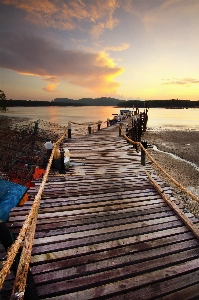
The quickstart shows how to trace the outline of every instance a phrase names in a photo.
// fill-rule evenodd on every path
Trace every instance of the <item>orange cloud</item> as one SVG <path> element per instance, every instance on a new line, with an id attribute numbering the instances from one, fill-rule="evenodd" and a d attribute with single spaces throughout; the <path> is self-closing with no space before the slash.
<path id="1" fill-rule="evenodd" d="M 5 42 L 0 44 L 1 58 L 0 67 L 18 72 L 19 73 L 40 76 L 45 80 L 53 82 L 43 89 L 46 91 L 54 91 L 60 79 L 64 79 L 73 84 L 99 91 L 114 89 L 120 85 L 112 80 L 117 76 L 124 72 L 124 69 L 116 65 L 111 57 L 105 52 L 94 53 L 63 49 L 60 44 L 56 44 L 43 38 L 32 36 L 26 36 L 6 32 L 8 33 L 0 33 L 0 39 Z"/>
<path id="2" fill-rule="evenodd" d="M 120 67 L 117 67 L 113 60 L 109 57 L 107 53 L 103 52 L 100 52 L 93 57 L 93 72 L 92 72 L 86 76 L 81 76 L 80 78 L 79 74 L 72 75 L 71 78 L 70 82 L 76 85 L 77 85 L 88 88 L 97 92 L 100 92 L 109 93 L 113 91 L 120 86 L 120 84 L 114 81 L 114 78 L 118 76 L 124 72 L 124 69 Z"/>
<path id="3" fill-rule="evenodd" d="M 49 92 L 58 92 L 58 90 L 56 90 L 56 86 L 57 87 L 59 83 L 55 83 L 57 84 L 49 84 L 45 87 L 43 89 L 44 91 Z"/>
<path id="4" fill-rule="evenodd" d="M 199 84 L 199 80 L 198 79 L 190 78 L 186 78 L 182 79 L 177 79 L 167 80 L 167 82 L 161 84 L 166 85 L 182 85 L 195 84 Z"/>
<path id="5" fill-rule="evenodd" d="M 57 83 L 58 79 L 57 77 L 47 77 L 43 79 L 46 81 L 53 82 Z"/>
<path id="6" fill-rule="evenodd" d="M 119 21 L 115 18 L 113 18 L 113 14 L 116 8 L 119 7 L 119 0 L 94 0 L 90 1 L 84 0 L 79 1 L 75 0 L 68 0 L 67 2 L 62 0 L 53 1 L 51 0 L 19 0 L 3 0 L 3 4 L 10 5 L 14 6 L 26 12 L 27 13 L 26 17 L 30 22 L 42 25 L 46 27 L 51 27 L 58 28 L 62 30 L 71 30 L 76 28 L 80 28 L 79 21 L 85 21 L 90 23 L 93 28 L 91 28 L 90 33 L 95 36 L 99 36 L 105 28 L 111 29 L 117 25 Z"/>

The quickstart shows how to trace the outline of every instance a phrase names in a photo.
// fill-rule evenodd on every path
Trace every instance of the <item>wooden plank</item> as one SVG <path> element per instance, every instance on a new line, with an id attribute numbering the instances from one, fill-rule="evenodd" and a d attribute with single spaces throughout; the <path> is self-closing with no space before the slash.
<path id="1" fill-rule="evenodd" d="M 161 189 L 157 183 L 153 180 L 151 176 L 150 175 L 150 180 L 158 192 L 168 204 L 176 213 L 180 218 L 186 225 L 194 234 L 199 240 L 199 231 L 198 227 L 193 224 L 190 220 L 178 207 L 175 203 L 171 201 L 171 200 Z M 149 177 L 149 174 L 148 175 Z"/>
<path id="2" fill-rule="evenodd" d="M 160 202 L 160 203 L 144 205 L 145 206 L 130 206 L 130 205 L 125 208 L 123 207 L 121 207 L 116 210 L 102 211 L 104 210 L 98 211 L 94 211 L 93 215 L 92 213 L 89 213 L 85 214 L 84 213 L 84 217 L 91 217 L 97 215 L 111 214 L 115 214 L 122 213 L 120 214 L 127 212 L 127 213 L 133 211 L 146 211 L 149 209 L 154 208 L 165 207 L 166 205 Z M 63 219 L 67 220 L 70 220 L 74 218 L 77 219 L 82 218 L 83 216 L 82 214 L 68 214 L 66 219 L 66 216 L 62 214 L 61 216 L 57 216 L 56 219 L 58 221 Z M 44 214 L 39 216 L 43 222 L 49 223 L 49 221 L 52 222 L 52 217 L 54 221 L 55 219 L 55 218 L 54 214 L 50 215 L 48 215 L 48 218 L 44 218 L 46 217 L 46 214 Z M 16 219 L 16 221 L 22 221 L 22 223 L 25 219 L 26 215 L 19 216 L 18 213 L 14 219 L 11 214 L 10 219 L 11 224 L 15 224 L 13 223 Z"/>
<path id="3" fill-rule="evenodd" d="M 151 271 L 152 270 L 164 268 L 170 265 L 177 264 L 181 263 L 186 261 L 187 257 L 191 260 L 199 258 L 199 254 L 196 248 L 183 251 L 179 253 L 169 253 L 163 249 L 162 251 L 158 251 L 161 249 L 150 251 L 151 259 L 149 259 L 148 250 L 141 253 L 134 253 L 130 255 L 120 256 L 113 258 L 109 258 L 104 260 L 100 260 L 96 262 L 86 264 L 69 268 L 62 268 L 58 270 L 53 270 L 46 273 L 41 273 L 34 276 L 36 282 L 40 284 L 48 282 L 62 280 L 69 280 L 73 277 L 73 285 L 76 285 L 75 288 L 86 285 L 86 283 L 82 284 L 81 280 L 86 281 L 89 275 L 89 283 L 91 283 L 91 278 L 93 278 L 92 284 L 96 284 L 99 283 L 98 279 L 98 273 L 103 272 L 108 281 L 114 280 L 119 277 L 123 277 L 135 276 L 142 273 Z M 89 274 L 93 274 L 92 276 Z"/>
<path id="4" fill-rule="evenodd" d="M 174 214 L 169 208 L 167 205 L 163 206 L 160 202 L 160 205 L 153 206 L 153 205 L 147 207 L 147 210 L 143 210 L 133 209 L 135 210 L 127 209 L 129 210 L 116 211 L 110 214 L 111 213 L 98 214 L 97 219 L 97 223 L 102 222 L 114 220 L 121 223 L 120 219 L 125 220 L 128 218 L 133 217 L 144 216 L 150 218 L 151 215 L 159 213 L 160 215 L 163 214 L 173 215 Z M 81 216 L 72 216 L 67 218 L 67 221 L 65 217 L 59 218 L 49 218 L 47 219 L 43 218 L 39 218 L 37 224 L 37 231 L 40 231 L 40 227 L 42 231 L 48 230 L 50 225 L 51 228 L 56 227 L 57 229 L 60 228 L 64 228 L 68 227 L 81 225 L 88 224 L 96 224 L 96 217 L 94 216 L 85 215 L 84 218 Z M 8 226 L 17 231 L 21 226 L 22 226 L 23 222 L 19 220 L 15 220 L 15 222 L 14 223 L 8 222 Z"/>
<path id="5" fill-rule="evenodd" d="M 198 294 L 199 288 L 198 277 L 199 273 L 198 271 L 192 272 L 184 274 L 178 277 L 176 277 L 159 282 L 153 283 L 133 291 L 133 290 L 122 293 L 116 295 L 112 295 L 113 297 L 108 297 L 105 299 L 124 300 L 129 299 L 140 300 L 140 299 L 144 300 L 153 299 L 172 300 L 176 299 L 183 300 L 194 299 L 198 299 Z M 60 296 L 59 299 L 63 299 L 63 296 Z"/>
<path id="6" fill-rule="evenodd" d="M 154 214 L 146 214 L 144 218 L 143 214 L 142 216 L 127 218 L 114 219 L 109 221 L 108 220 L 104 221 L 100 221 L 100 219 L 99 218 L 95 218 L 95 222 L 94 220 L 93 224 L 91 219 L 86 219 L 86 223 L 82 220 L 77 220 L 79 224 L 75 224 L 75 220 L 74 220 L 70 222 L 67 221 L 63 222 L 51 223 L 47 225 L 49 226 L 41 226 L 37 225 L 37 232 L 35 236 L 35 238 L 39 238 L 46 237 L 52 235 L 56 235 L 75 232 L 92 230 L 95 229 L 100 229 L 106 227 L 116 226 L 121 226 L 125 224 L 125 226 L 127 226 L 132 223 L 136 223 L 140 221 L 140 220 L 144 221 L 156 219 L 157 216 Z M 178 218 L 170 211 L 169 212 L 165 212 L 159 213 L 158 218 L 164 217 L 168 218 L 164 221 L 168 222 L 169 221 L 168 217 L 173 215 L 174 219 Z M 120 227 L 121 231 L 122 227 Z"/>
<path id="7" fill-rule="evenodd" d="M 130 245 L 139 243 L 143 242 L 148 244 L 152 240 L 160 238 L 167 236 L 173 236 L 180 233 L 181 234 L 189 231 L 185 226 L 184 228 L 178 227 L 173 227 L 171 224 L 171 227 L 160 231 L 154 231 L 154 227 L 149 228 L 153 231 L 145 233 L 142 233 L 142 235 L 132 236 L 132 232 L 129 232 L 125 235 L 124 233 L 116 238 L 115 240 L 114 236 L 109 235 L 109 239 L 106 237 L 101 236 L 101 242 L 98 237 L 86 238 L 80 240 L 64 241 L 60 241 L 60 243 L 54 243 L 43 245 L 38 245 L 38 247 L 33 246 L 33 251 L 31 261 L 33 263 L 40 261 L 47 261 L 57 259 L 61 259 L 64 257 L 82 255 L 93 252 L 99 251 L 103 251 L 109 249 L 121 247 L 125 245 Z M 52 241 L 53 243 L 53 236 Z"/>
<path id="8" fill-rule="evenodd" d="M 36 264 L 32 264 L 32 270 L 33 274 L 38 274 L 61 269 L 74 267 L 77 266 L 81 266 L 85 264 L 94 263 L 103 260 L 111 258 L 113 260 L 119 256 L 132 256 L 132 262 L 142 259 L 148 252 L 148 258 L 152 259 L 155 257 L 163 256 L 168 254 L 177 253 L 181 251 L 197 248 L 199 243 L 193 238 L 191 240 L 188 232 L 181 234 L 177 234 L 174 236 L 168 236 L 161 238 L 155 239 L 148 242 L 143 242 L 134 244 L 124 245 L 122 247 L 112 248 L 107 248 L 106 250 L 94 253 L 90 253 L 83 255 L 78 255 L 78 254 L 74 257 L 63 257 L 63 259 L 55 260 L 48 262 L 44 262 L 38 265 Z"/>
<path id="9" fill-rule="evenodd" d="M 80 239 L 84 237 L 105 235 L 106 233 L 106 236 L 111 233 L 113 237 L 115 233 L 116 232 L 120 238 L 120 231 L 121 233 L 121 237 L 124 230 L 127 233 L 135 235 L 139 233 L 140 235 L 143 232 L 139 229 L 143 229 L 145 232 L 150 229 L 150 226 L 156 226 L 157 230 L 158 228 L 162 228 L 158 225 L 161 224 L 163 229 L 164 223 L 168 224 L 172 223 L 173 227 L 177 226 L 181 226 L 181 221 L 177 220 L 176 216 L 172 216 L 166 219 L 162 218 L 156 218 L 155 220 L 151 219 L 149 220 L 145 220 L 141 222 L 133 222 L 126 224 L 124 224 L 117 226 L 106 227 L 93 229 L 93 228 L 89 230 L 87 227 L 85 231 L 83 231 L 73 232 L 72 230 L 68 233 L 63 233 L 59 235 L 55 232 L 57 234 L 53 235 L 53 234 L 49 237 L 47 236 L 39 238 L 35 238 L 34 244 L 37 245 L 37 244 L 41 245 L 41 243 L 48 243 L 52 241 L 52 235 L 53 237 L 53 243 L 58 242 L 61 240 L 66 241 L 64 240 Z"/>
<path id="10" fill-rule="evenodd" d="M 84 278 L 79 280 L 79 284 L 74 280 L 65 280 L 57 282 L 53 282 L 50 284 L 42 285 L 42 287 L 38 286 L 38 291 L 39 295 L 49 295 L 49 290 L 59 292 L 63 291 L 68 294 L 65 294 L 65 299 L 74 299 L 74 297 L 81 299 L 92 299 L 100 297 L 113 294 L 117 292 L 121 292 L 127 290 L 131 288 L 138 288 L 145 284 L 149 285 L 153 283 L 158 280 L 167 280 L 173 276 L 182 275 L 183 273 L 190 272 L 190 273 L 198 269 L 199 258 L 197 258 L 187 262 L 187 263 L 182 262 L 178 264 L 178 269 L 175 265 L 173 266 L 169 266 L 159 270 L 151 270 L 146 273 L 128 278 L 122 278 L 122 274 L 115 270 L 104 272 L 93 275 L 89 275 Z M 84 290 L 79 290 L 78 288 L 80 284 L 84 286 Z M 110 280 L 112 276 L 116 277 L 115 281 Z M 94 282 L 98 283 L 95 287 L 92 287 Z M 67 292 L 71 290 L 70 294 Z M 99 281 L 101 283 L 99 286 Z M 199 274 L 199 271 L 196 272 Z"/>

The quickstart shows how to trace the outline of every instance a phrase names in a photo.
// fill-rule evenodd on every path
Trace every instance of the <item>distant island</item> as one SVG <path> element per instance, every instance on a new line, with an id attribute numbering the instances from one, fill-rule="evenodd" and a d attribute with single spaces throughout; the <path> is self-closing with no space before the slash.
<path id="1" fill-rule="evenodd" d="M 120 103 L 126 101 L 108 97 L 102 97 L 100 98 L 84 98 L 77 100 L 75 100 L 67 98 L 55 98 L 54 100 L 50 101 L 29 100 L 15 100 L 9 99 L 11 100 L 6 100 L 6 105 L 7 107 L 18 106 L 116 106 Z"/>
<path id="2" fill-rule="evenodd" d="M 128 107 L 149 108 L 166 108 L 170 109 L 179 108 L 199 108 L 199 100 L 195 101 L 188 100 L 170 99 L 168 100 L 151 100 L 143 101 L 133 100 L 129 100 L 124 102 L 118 103 L 118 106 L 121 107 Z"/>
<path id="3" fill-rule="evenodd" d="M 75 100 L 67 98 L 56 98 L 51 101 L 27 100 L 6 100 L 6 107 L 27 106 L 27 107 L 44 106 L 113 106 L 129 108 L 195 108 L 199 108 L 199 100 L 195 101 L 174 99 L 164 100 L 121 100 L 109 97 L 102 97 L 100 98 L 82 98 L 78 100 Z"/>

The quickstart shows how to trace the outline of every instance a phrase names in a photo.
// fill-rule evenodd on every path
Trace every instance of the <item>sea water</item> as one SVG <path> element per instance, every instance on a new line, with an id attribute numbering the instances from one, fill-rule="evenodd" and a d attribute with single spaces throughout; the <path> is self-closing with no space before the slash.
<path id="1" fill-rule="evenodd" d="M 76 107 L 72 106 L 64 107 L 50 106 L 48 107 L 10 107 L 6 112 L 1 114 L 6 116 L 27 118 L 31 120 L 31 121 L 42 120 L 58 124 L 63 126 L 67 126 L 69 121 L 74 122 L 82 123 L 89 122 L 97 122 L 99 121 L 106 122 L 107 118 L 112 119 L 114 114 L 119 114 L 121 108 L 110 106 L 86 106 Z M 170 130 L 199 130 L 199 108 L 179 109 L 151 108 L 150 108 L 148 112 L 148 117 L 149 117 L 147 126 L 148 130 Z M 134 110 L 131 108 L 124 108 L 132 111 Z M 144 111 L 144 109 L 140 109 L 140 112 Z"/>

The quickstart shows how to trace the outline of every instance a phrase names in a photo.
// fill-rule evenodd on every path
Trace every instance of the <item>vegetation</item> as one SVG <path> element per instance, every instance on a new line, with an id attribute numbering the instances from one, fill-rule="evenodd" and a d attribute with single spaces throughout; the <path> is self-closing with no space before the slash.
<path id="1" fill-rule="evenodd" d="M 0 91 L 0 111 L 6 111 L 6 97 L 5 93 L 1 90 Z"/>
<path id="2" fill-rule="evenodd" d="M 0 91 L 0 110 L 6 111 L 6 107 L 15 107 L 19 106 L 23 107 L 28 106 L 26 107 L 47 106 L 115 106 L 129 108 L 187 108 L 194 108 L 199 107 L 199 101 L 181 100 L 176 99 L 164 100 L 149 100 L 145 101 L 137 100 L 127 100 L 129 101 L 115 99 L 115 98 L 104 97 L 92 99 L 93 98 L 84 98 L 77 100 L 70 99 L 66 98 L 57 98 L 52 101 L 48 101 L 26 100 L 6 100 L 6 97 L 3 91 Z"/>
<path id="3" fill-rule="evenodd" d="M 58 102 L 46 101 L 42 101 L 32 100 L 34 101 L 28 100 L 7 100 L 7 107 L 14 107 L 21 106 L 28 107 L 45 106 L 83 106 L 83 104 L 78 102 L 79 103 L 68 103 Z"/>
<path id="4" fill-rule="evenodd" d="M 151 100 L 145 101 L 131 100 L 119 103 L 118 106 L 123 107 L 127 107 L 149 108 L 194 108 L 199 107 L 199 99 L 198 101 L 182 100 L 175 99 L 171 99 L 169 100 Z"/>

